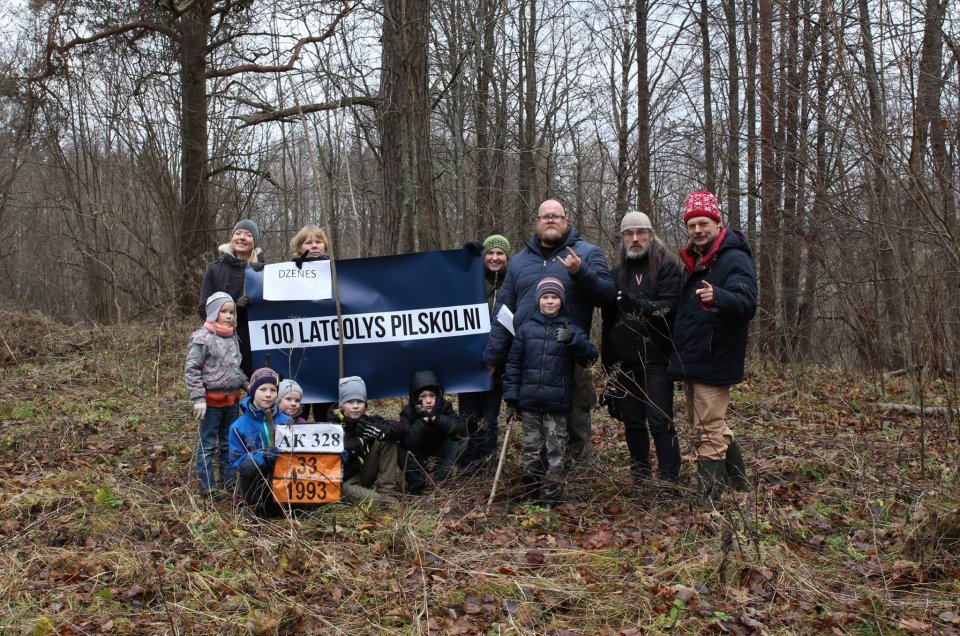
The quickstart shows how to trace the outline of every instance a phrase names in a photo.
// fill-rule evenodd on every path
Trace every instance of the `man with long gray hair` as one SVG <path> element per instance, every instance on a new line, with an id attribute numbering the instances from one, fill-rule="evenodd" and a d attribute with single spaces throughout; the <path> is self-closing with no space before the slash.
<path id="1" fill-rule="evenodd" d="M 604 399 L 611 414 L 624 422 L 626 442 L 630 453 L 630 464 L 635 484 L 640 485 L 652 476 L 649 437 L 653 438 L 657 461 L 657 473 L 660 479 L 676 483 L 679 479 L 681 460 L 678 437 L 673 422 L 673 382 L 666 371 L 672 348 L 671 327 L 684 276 L 678 263 L 655 234 L 649 216 L 640 212 L 629 212 L 621 221 L 619 261 L 612 271 L 617 290 L 616 301 L 603 307 L 602 364 L 609 374 Z"/>

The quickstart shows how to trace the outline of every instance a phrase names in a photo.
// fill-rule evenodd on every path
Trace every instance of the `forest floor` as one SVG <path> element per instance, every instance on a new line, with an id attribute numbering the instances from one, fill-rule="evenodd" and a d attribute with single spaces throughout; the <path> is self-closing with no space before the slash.
<path id="1" fill-rule="evenodd" d="M 228 502 L 212 503 L 198 498 L 192 460 L 196 428 L 182 384 L 182 362 L 192 323 L 138 324 L 109 327 L 59 325 L 31 313 L 0 312 L 0 627 L 3 634 L 277 634 L 308 633 L 476 634 L 799 633 L 872 634 L 960 633 L 960 499 L 956 426 L 949 432 L 942 416 L 925 418 L 922 448 L 920 417 L 878 409 L 878 404 L 910 402 L 904 378 L 876 379 L 833 369 L 806 368 L 793 375 L 787 367 L 755 363 L 733 397 L 732 420 L 756 487 L 743 502 L 728 496 L 716 511 L 697 507 L 693 491 L 694 465 L 684 464 L 684 492 L 664 498 L 655 483 L 639 492 L 630 485 L 621 425 L 595 410 L 596 466 L 569 477 L 567 502 L 552 514 L 514 501 L 519 489 L 519 451 L 514 440 L 505 466 L 503 489 L 488 514 L 484 512 L 492 475 L 461 478 L 446 488 L 383 507 L 336 503 L 299 518 L 264 522 Z M 946 387 L 930 381 L 924 406 L 942 405 Z M 374 404 L 374 411 L 390 417 L 400 409 L 398 400 Z M 679 398 L 677 421 L 684 422 Z"/>

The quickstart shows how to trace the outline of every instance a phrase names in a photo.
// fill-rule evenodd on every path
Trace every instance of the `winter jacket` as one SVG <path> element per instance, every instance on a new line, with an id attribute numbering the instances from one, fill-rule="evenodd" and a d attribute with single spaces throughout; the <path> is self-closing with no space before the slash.
<path id="1" fill-rule="evenodd" d="M 248 380 L 240 367 L 241 355 L 237 336 L 221 337 L 203 327 L 194 332 L 190 337 L 184 369 L 184 377 L 191 401 L 203 400 L 207 390 L 224 393 L 233 393 L 247 385 Z"/>
<path id="2" fill-rule="evenodd" d="M 246 261 L 241 261 L 233 255 L 230 242 L 219 246 L 220 258 L 208 265 L 205 271 L 200 290 L 198 311 L 201 318 L 206 318 L 206 302 L 210 295 L 219 291 L 226 292 L 236 301 L 244 294 Z M 264 261 L 264 254 L 260 248 L 255 248 L 260 261 L 257 266 L 261 268 Z M 246 322 L 246 308 L 238 308 L 238 323 L 242 318 Z"/>
<path id="3" fill-rule="evenodd" d="M 358 420 L 352 420 L 345 417 L 337 406 L 333 406 L 328 413 L 327 422 L 337 422 L 344 428 L 344 447 L 346 455 L 343 462 L 343 479 L 345 480 L 359 473 L 364 462 L 364 458 L 370 447 L 371 440 L 360 437 L 359 430 L 361 423 L 371 423 L 384 431 L 386 441 L 398 442 L 404 438 L 408 431 L 407 427 L 401 422 L 386 420 L 380 416 L 367 413 Z"/>
<path id="4" fill-rule="evenodd" d="M 564 284 L 566 296 L 564 307 L 576 325 L 589 335 L 594 307 L 606 305 L 615 299 L 616 289 L 603 254 L 599 248 L 581 239 L 580 234 L 571 226 L 565 239 L 560 245 L 552 248 L 543 247 L 535 235 L 528 240 L 524 249 L 511 259 L 498 304 L 507 306 L 514 314 L 513 324 L 516 332 L 533 315 L 540 314 L 536 293 L 537 284 L 545 277 L 555 277 Z M 485 365 L 501 366 L 510 351 L 511 334 L 505 327 L 494 321 L 484 356 Z M 577 273 L 571 276 L 563 264 L 556 260 L 557 256 L 567 255 L 566 247 L 571 247 L 583 261 Z"/>
<path id="5" fill-rule="evenodd" d="M 466 420 L 454 410 L 452 403 L 443 397 L 443 388 L 437 376 L 431 371 L 416 372 L 411 381 L 408 404 L 406 404 L 400 414 L 400 423 L 407 428 L 407 433 L 401 443 L 403 447 L 416 453 L 424 452 L 428 453 L 435 449 L 448 439 L 460 440 L 468 436 Z M 419 417 L 414 407 L 419 403 L 419 393 L 428 388 L 437 393 L 437 400 L 430 415 L 434 417 L 433 421 L 428 421 Z"/>
<path id="6" fill-rule="evenodd" d="M 504 401 L 516 405 L 519 409 L 552 413 L 569 413 L 572 409 L 574 390 L 574 364 L 588 364 L 597 358 L 597 352 L 584 331 L 564 313 L 550 319 L 539 312 L 528 318 L 518 330 L 511 347 L 504 376 Z M 556 341 L 556 330 L 565 325 L 572 333 L 572 340 L 565 345 Z"/>
<path id="7" fill-rule="evenodd" d="M 669 360 L 672 350 L 671 328 L 685 274 L 680 267 L 659 243 L 654 243 L 643 257 L 635 260 L 625 258 L 612 272 L 621 298 L 602 308 L 603 329 L 601 355 L 603 366 L 608 369 L 618 362 L 627 367 L 645 366 L 647 362 L 664 363 Z M 650 250 L 659 250 L 660 260 L 654 277 L 650 271 Z"/>
<path id="8" fill-rule="evenodd" d="M 688 277 L 682 289 L 673 328 L 674 348 L 670 363 L 671 377 L 717 386 L 725 386 L 742 382 L 744 375 L 744 368 L 749 322 L 756 313 L 757 281 L 750 248 L 742 234 L 728 228 L 721 228 L 721 232 L 705 256 L 698 262 L 692 243 L 680 251 L 680 258 L 688 273 Z M 715 302 L 710 305 L 702 304 L 695 292 L 704 280 L 714 287 Z"/>
<path id="9" fill-rule="evenodd" d="M 242 413 L 230 427 L 228 441 L 232 469 L 238 469 L 245 459 L 249 457 L 261 468 L 267 470 L 271 469 L 277 457 L 273 428 L 267 423 L 266 412 L 255 406 L 251 398 L 247 397 L 241 401 L 241 409 Z M 274 405 L 271 409 L 273 426 L 291 423 L 291 419 Z"/>

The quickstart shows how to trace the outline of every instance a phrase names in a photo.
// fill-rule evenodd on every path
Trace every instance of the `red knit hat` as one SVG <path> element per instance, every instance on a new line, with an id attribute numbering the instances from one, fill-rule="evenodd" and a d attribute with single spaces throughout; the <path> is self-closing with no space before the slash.
<path id="1" fill-rule="evenodd" d="M 704 191 L 694 192 L 687 195 L 684 205 L 683 222 L 687 223 L 691 218 L 704 217 L 711 219 L 718 223 L 722 223 L 720 212 L 715 197 L 712 192 Z"/>

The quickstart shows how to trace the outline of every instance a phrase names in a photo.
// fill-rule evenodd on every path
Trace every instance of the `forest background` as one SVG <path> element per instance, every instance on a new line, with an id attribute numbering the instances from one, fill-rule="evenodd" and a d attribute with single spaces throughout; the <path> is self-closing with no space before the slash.
<path id="1" fill-rule="evenodd" d="M 454 633 L 635 633 L 641 631 L 956 632 L 960 538 L 956 430 L 960 242 L 957 235 L 957 162 L 960 145 L 960 13 L 947 1 L 729 0 L 607 2 L 603 0 L 373 0 L 368 2 L 28 0 L 0 8 L 0 296 L 3 300 L 0 466 L 2 477 L 0 628 L 39 633 L 273 633 L 303 629 Z M 200 276 L 237 219 L 257 220 L 269 261 L 284 260 L 292 233 L 309 221 L 328 229 L 337 259 L 446 248 L 498 231 L 521 247 L 541 199 L 560 197 L 578 230 L 615 260 L 620 216 L 634 208 L 648 213 L 671 248 L 684 243 L 680 206 L 686 193 L 701 188 L 716 192 L 728 225 L 743 229 L 753 247 L 761 284 L 760 310 L 752 328 L 749 379 L 734 396 L 733 418 L 758 486 L 748 504 L 712 515 L 678 502 L 656 504 L 627 490 L 620 425 L 596 413 L 599 472 L 570 479 L 570 505 L 555 517 L 504 505 L 482 513 L 488 481 L 480 480 L 383 513 L 353 506 L 323 513 L 315 523 L 255 527 L 236 509 L 203 505 L 185 482 L 192 449 L 178 376 Z M 508 501 L 519 470 L 510 456 L 504 493 Z"/>

